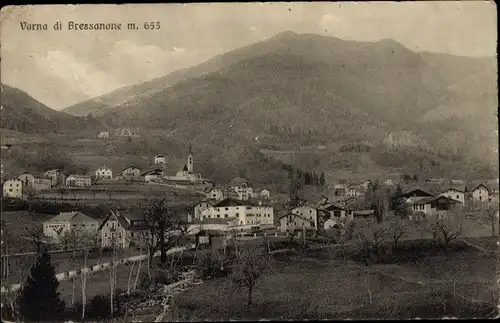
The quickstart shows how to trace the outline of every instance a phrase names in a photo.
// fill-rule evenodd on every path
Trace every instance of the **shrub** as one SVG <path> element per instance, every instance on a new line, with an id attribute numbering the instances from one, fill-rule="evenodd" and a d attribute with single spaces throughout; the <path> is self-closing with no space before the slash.
<path id="1" fill-rule="evenodd" d="M 97 295 L 92 298 L 88 305 L 87 311 L 86 312 L 86 316 L 91 319 L 102 319 L 111 317 L 110 308 L 110 297 L 106 295 L 107 296 L 101 295 Z"/>

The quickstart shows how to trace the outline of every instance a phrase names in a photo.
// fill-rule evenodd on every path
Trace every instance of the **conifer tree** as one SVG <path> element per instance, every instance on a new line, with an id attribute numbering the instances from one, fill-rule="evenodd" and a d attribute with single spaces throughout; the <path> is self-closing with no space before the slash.
<path id="1" fill-rule="evenodd" d="M 47 251 L 43 251 L 38 257 L 37 262 L 31 267 L 30 275 L 22 288 L 19 298 L 19 311 L 25 321 L 53 321 L 57 319 L 58 315 L 63 311 L 65 306 L 64 302 L 60 300 L 60 294 L 58 290 L 59 282 L 57 281 L 54 267 L 51 262 L 51 258 Z"/>
<path id="2" fill-rule="evenodd" d="M 324 172 L 321 172 L 320 179 L 320 186 L 323 187 L 325 186 L 325 176 Z"/>

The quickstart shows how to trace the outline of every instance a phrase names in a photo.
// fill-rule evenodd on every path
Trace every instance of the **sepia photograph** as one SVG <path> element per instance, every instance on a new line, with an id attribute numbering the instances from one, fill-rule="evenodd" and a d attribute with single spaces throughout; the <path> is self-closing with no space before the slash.
<path id="1" fill-rule="evenodd" d="M 497 24 L 497 9 L 494 1 L 439 1 L 393 2 L 370 1 L 366 2 L 301 2 L 142 4 L 31 5 L 2 7 L 0 17 L 1 97 L 0 124 L 1 154 L 1 322 L 146 322 L 428 319 L 491 319 L 500 317 L 500 256 Z"/>

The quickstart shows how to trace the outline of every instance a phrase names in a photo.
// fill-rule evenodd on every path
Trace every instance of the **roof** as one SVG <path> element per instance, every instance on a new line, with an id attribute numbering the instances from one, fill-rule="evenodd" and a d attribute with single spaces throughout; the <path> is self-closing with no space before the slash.
<path id="1" fill-rule="evenodd" d="M 122 172 L 128 169 L 134 168 L 135 169 L 140 169 L 138 167 L 134 166 L 129 166 L 125 168 L 122 170 Z"/>
<path id="2" fill-rule="evenodd" d="M 347 184 L 335 184 L 334 187 L 334 189 L 347 189 L 348 185 L 347 187 Z"/>
<path id="3" fill-rule="evenodd" d="M 164 156 L 160 154 L 158 154 L 154 156 L 156 157 L 154 158 L 164 158 Z"/>
<path id="4" fill-rule="evenodd" d="M 131 226 L 127 220 L 132 221 L 139 221 L 144 220 L 144 219 L 143 215 L 142 215 L 128 211 L 121 211 L 117 210 L 115 211 L 111 210 L 106 216 L 99 226 L 98 230 L 101 230 L 102 228 L 109 219 L 113 216 L 115 216 L 117 220 L 120 224 L 125 230 L 142 230 L 147 228 L 144 224 L 144 226 L 135 227 Z"/>
<path id="5" fill-rule="evenodd" d="M 67 177 L 72 177 L 76 178 L 80 177 L 80 178 L 84 177 L 88 178 L 92 177 L 89 175 L 85 175 L 75 174 L 71 174 Z"/>
<path id="6" fill-rule="evenodd" d="M 475 191 L 475 190 L 480 188 L 481 187 L 485 188 L 489 193 L 492 190 L 489 187 L 483 184 L 479 184 L 475 186 L 471 191 Z"/>
<path id="7" fill-rule="evenodd" d="M 324 208 L 324 209 L 329 211 L 340 210 L 345 210 L 345 209 L 339 206 L 329 203 L 330 204 L 323 205 L 322 208 Z"/>
<path id="8" fill-rule="evenodd" d="M 219 202 L 214 205 L 216 207 L 235 206 L 244 206 L 250 204 L 245 201 L 229 197 Z"/>
<path id="9" fill-rule="evenodd" d="M 463 186 L 458 186 L 450 187 L 444 190 L 443 191 L 442 193 L 449 191 L 455 191 L 463 193 L 465 192 L 465 185 L 461 185 Z"/>
<path id="10" fill-rule="evenodd" d="M 97 220 L 83 213 L 78 211 L 73 211 L 75 212 L 62 212 L 54 217 L 44 222 L 45 223 L 50 223 L 69 222 L 98 222 Z"/>
<path id="11" fill-rule="evenodd" d="M 356 210 L 352 212 L 353 216 L 369 216 L 374 214 L 374 210 Z"/>
<path id="12" fill-rule="evenodd" d="M 163 173 L 164 172 L 160 169 L 153 169 L 155 170 L 150 170 L 145 172 L 142 174 L 141 175 L 141 176 L 152 175 L 162 175 Z"/>
<path id="13" fill-rule="evenodd" d="M 422 196 L 429 197 L 433 197 L 434 195 L 425 190 L 424 190 L 420 188 L 415 188 L 404 191 L 403 192 L 402 197 Z"/>
<path id="14" fill-rule="evenodd" d="M 439 200 L 447 202 L 449 204 L 455 204 L 460 203 L 457 201 L 444 196 L 438 196 L 436 197 L 432 197 L 424 198 L 414 201 L 413 204 L 434 204 Z"/>
<path id="15" fill-rule="evenodd" d="M 195 206 L 201 203 L 207 203 L 213 206 L 214 205 L 218 203 L 218 201 L 214 199 L 203 199 L 205 200 L 201 200 L 197 202 L 194 206 Z"/>

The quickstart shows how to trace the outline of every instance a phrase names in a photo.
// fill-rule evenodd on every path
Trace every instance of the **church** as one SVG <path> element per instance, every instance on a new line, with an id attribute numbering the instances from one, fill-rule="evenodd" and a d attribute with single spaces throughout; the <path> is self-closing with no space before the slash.
<path id="1" fill-rule="evenodd" d="M 167 181 L 182 182 L 200 182 L 204 181 L 201 174 L 194 172 L 194 159 L 192 151 L 192 147 L 189 143 L 189 149 L 188 153 L 187 164 L 184 164 L 183 168 L 177 172 L 175 176 L 165 177 Z"/>

